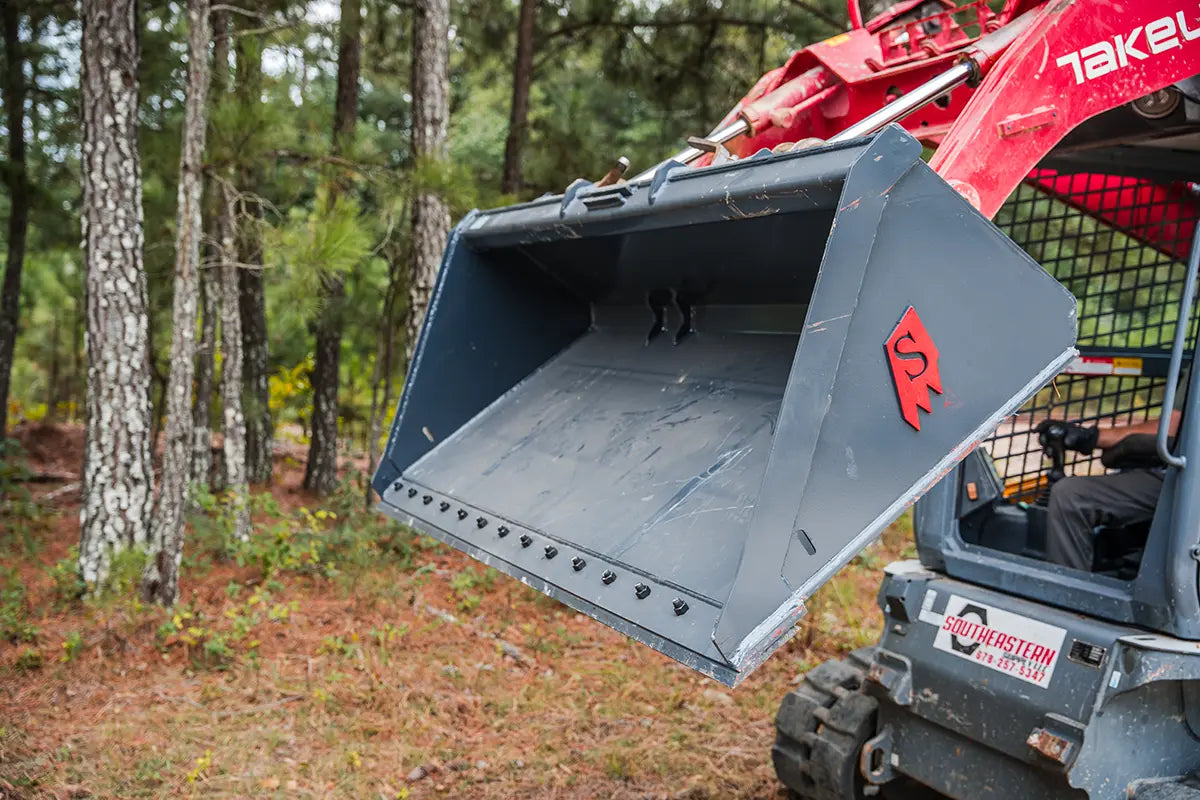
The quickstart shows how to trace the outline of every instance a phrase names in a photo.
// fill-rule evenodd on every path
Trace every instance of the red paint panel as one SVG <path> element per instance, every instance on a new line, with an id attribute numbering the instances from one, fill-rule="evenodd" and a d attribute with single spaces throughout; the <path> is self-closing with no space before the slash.
<path id="1" fill-rule="evenodd" d="M 1200 200 L 1185 183 L 1165 185 L 1135 178 L 1087 173 L 1063 175 L 1049 169 L 1037 169 L 1030 173 L 1026 182 L 1061 201 L 1094 217 L 1132 237 L 1176 258 L 1186 259 L 1200 211 Z"/>
<path id="2" fill-rule="evenodd" d="M 943 141 L 930 163 L 945 180 L 971 187 L 980 198 L 980 212 L 991 217 L 1015 187 L 1068 132 L 1091 117 L 1193 75 L 1200 69 L 1200 3 L 1195 0 L 1141 0 L 1137 4 L 1100 0 L 1085 3 L 1054 0 L 1043 5 L 1028 30 L 1001 55 Z M 1003 133 L 1005 120 L 1053 106 L 1058 114 L 1050 123 L 1007 138 Z"/>

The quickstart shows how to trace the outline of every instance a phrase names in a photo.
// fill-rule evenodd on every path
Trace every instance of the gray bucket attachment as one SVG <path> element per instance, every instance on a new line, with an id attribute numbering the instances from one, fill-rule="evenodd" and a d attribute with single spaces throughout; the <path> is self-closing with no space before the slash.
<path id="1" fill-rule="evenodd" d="M 701 169 L 666 168 L 649 185 L 573 186 L 565 195 L 465 217 L 452 234 L 384 457 L 374 480 L 385 512 L 726 684 L 736 684 L 792 634 L 810 595 L 1071 358 L 1076 308 L 1073 297 L 926 166 L 916 141 L 894 126 L 869 139 Z"/>

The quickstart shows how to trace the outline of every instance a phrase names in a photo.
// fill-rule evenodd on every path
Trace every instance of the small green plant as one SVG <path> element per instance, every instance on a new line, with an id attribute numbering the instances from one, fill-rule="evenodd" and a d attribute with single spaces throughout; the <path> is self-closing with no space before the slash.
<path id="1" fill-rule="evenodd" d="M 71 606 L 82 598 L 86 590 L 86 585 L 80 576 L 78 563 L 79 555 L 77 546 L 72 545 L 68 551 L 67 556 L 55 563 L 53 567 L 48 568 L 47 573 L 53 582 L 55 603 L 58 608 L 65 608 Z"/>
<path id="2" fill-rule="evenodd" d="M 18 656 L 14 664 L 15 669 L 19 672 L 31 672 L 40 669 L 44 663 L 44 659 L 42 654 L 39 650 L 26 646 Z"/>
<path id="3" fill-rule="evenodd" d="M 495 573 L 491 570 L 485 570 L 482 574 L 469 567 L 454 575 L 449 583 L 457 598 L 459 610 L 464 611 L 471 611 L 478 607 L 481 601 L 481 596 L 472 590 L 477 589 L 489 590 L 495 582 Z"/>
<path id="4" fill-rule="evenodd" d="M 398 627 L 394 626 L 389 622 L 384 624 L 381 628 L 372 629 L 369 634 L 374 640 L 381 660 L 386 664 L 390 661 L 391 645 L 407 634 L 410 627 L 406 624 L 402 624 Z"/>
<path id="5" fill-rule="evenodd" d="M 71 631 L 64 640 L 61 645 L 63 651 L 59 659 L 62 663 L 71 662 L 82 648 L 83 644 L 82 636 L 79 631 Z"/>
<path id="6" fill-rule="evenodd" d="M 156 633 L 160 646 L 164 650 L 174 646 L 182 646 L 192 666 L 197 669 L 208 670 L 227 670 L 237 656 L 230 645 L 229 634 L 214 629 L 205 621 L 202 613 L 187 607 L 180 607 L 158 629 Z M 257 647 L 257 642 L 250 642 L 249 647 Z"/>
<path id="7" fill-rule="evenodd" d="M 326 637 L 318 649 L 318 655 L 323 654 L 337 655 L 344 658 L 361 657 L 361 648 L 359 644 L 357 634 L 351 633 L 347 639 L 341 636 L 331 637 Z"/>
<path id="8" fill-rule="evenodd" d="M 161 784 L 164 780 L 163 773 L 171 769 L 171 760 L 155 757 L 150 757 L 142 760 L 136 765 L 134 777 L 138 782 L 151 787 Z"/>
<path id="9" fill-rule="evenodd" d="M 141 578 L 145 568 L 147 556 L 143 548 L 131 547 L 112 553 L 109 562 L 107 574 L 103 580 L 91 588 L 89 602 L 102 607 L 118 603 L 130 603 L 135 611 L 141 609 L 138 590 Z"/>
<path id="10" fill-rule="evenodd" d="M 0 637 L 15 644 L 21 642 L 36 642 L 39 630 L 29 622 L 26 598 L 26 588 L 14 569 L 10 569 L 4 574 L 3 587 L 0 591 Z"/>
<path id="11" fill-rule="evenodd" d="M 211 749 L 206 749 L 203 755 L 196 758 L 193 767 L 186 776 L 187 783 L 192 784 L 205 780 L 212 765 L 212 753 Z"/>

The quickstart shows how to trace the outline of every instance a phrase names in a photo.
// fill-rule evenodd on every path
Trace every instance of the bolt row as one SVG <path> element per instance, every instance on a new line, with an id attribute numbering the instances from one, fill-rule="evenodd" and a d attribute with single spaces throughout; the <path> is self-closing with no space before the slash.
<path id="1" fill-rule="evenodd" d="M 676 616 L 681 616 L 689 610 L 688 602 L 677 596 L 671 603 Z M 640 582 L 634 585 L 635 596 L 640 600 L 650 597 L 652 587 Z M 617 574 L 610 569 L 606 569 L 601 576 L 601 582 L 608 586 L 617 580 Z M 574 556 L 570 562 L 574 571 L 579 572 L 583 570 L 588 562 L 580 556 Z M 547 560 L 554 559 L 558 554 L 558 549 L 553 545 L 545 545 L 543 552 Z M 517 538 L 522 548 L 529 548 L 533 543 L 533 539 L 526 533 Z M 477 528 L 481 530 L 487 527 L 489 522 L 484 516 L 478 516 L 475 521 Z M 501 525 L 497 527 L 497 537 L 504 538 L 511 532 L 507 526 Z M 460 508 L 455 512 L 459 521 L 465 520 L 470 513 L 465 509 Z M 443 500 L 438 503 L 439 512 L 446 513 L 452 505 Z M 431 495 L 424 494 L 421 499 L 424 505 L 430 505 L 434 499 Z M 417 489 L 410 487 L 406 495 L 412 500 L 419 493 Z M 403 481 L 396 481 L 393 485 L 393 490 L 399 493 L 403 488 Z"/>

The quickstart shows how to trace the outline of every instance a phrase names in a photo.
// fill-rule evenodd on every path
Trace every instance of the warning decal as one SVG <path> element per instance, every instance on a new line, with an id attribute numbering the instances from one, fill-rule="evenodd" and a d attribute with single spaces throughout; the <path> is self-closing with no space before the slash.
<path id="1" fill-rule="evenodd" d="M 934 647 L 1044 688 L 1048 688 L 1066 633 L 1064 629 L 951 594 L 934 641 Z M 927 614 L 922 613 L 922 619 L 932 621 Z"/>

